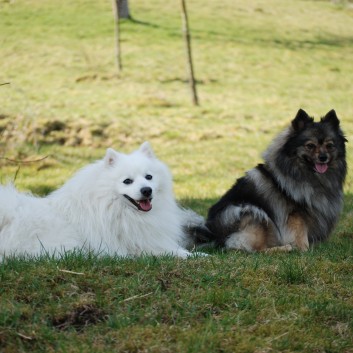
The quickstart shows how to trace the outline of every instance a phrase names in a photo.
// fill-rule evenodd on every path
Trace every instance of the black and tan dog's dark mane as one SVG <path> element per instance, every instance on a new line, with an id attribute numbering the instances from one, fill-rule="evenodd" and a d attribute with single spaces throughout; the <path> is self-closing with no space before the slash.
<path id="1" fill-rule="evenodd" d="M 332 231 L 339 217 L 343 202 L 343 185 L 347 170 L 345 144 L 346 140 L 340 127 L 340 123 L 333 109 L 317 123 L 306 112 L 300 109 L 289 127 L 277 136 L 264 154 L 264 163 L 247 172 L 245 176 L 237 180 L 233 187 L 209 210 L 206 226 L 210 232 L 209 239 L 226 248 L 250 251 L 260 251 L 273 248 L 288 250 L 294 248 L 307 251 L 309 245 L 327 239 Z"/>

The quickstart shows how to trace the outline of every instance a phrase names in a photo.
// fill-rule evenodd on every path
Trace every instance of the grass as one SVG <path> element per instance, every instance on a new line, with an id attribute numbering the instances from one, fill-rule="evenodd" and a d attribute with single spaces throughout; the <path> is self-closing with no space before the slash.
<path id="1" fill-rule="evenodd" d="M 352 313 L 350 271 L 352 264 L 352 245 L 348 242 L 335 240 L 336 246 L 323 245 L 307 254 L 280 254 L 276 256 L 216 253 L 210 258 L 198 258 L 181 261 L 167 257 L 130 259 L 83 257 L 78 254 L 55 261 L 47 258 L 32 260 L 11 260 L 1 267 L 1 289 L 0 342 L 6 351 L 58 351 L 63 352 L 98 351 L 204 352 L 231 351 L 235 348 L 243 352 L 264 351 L 317 351 L 348 352 L 351 346 Z"/>
<path id="2" fill-rule="evenodd" d="M 105 149 L 111 146 L 123 152 L 131 151 L 146 139 L 151 142 L 157 155 L 170 166 L 174 176 L 176 195 L 180 202 L 205 215 L 208 207 L 228 189 L 233 181 L 261 159 L 261 153 L 277 132 L 287 125 L 300 107 L 317 118 L 334 107 L 349 141 L 353 141 L 353 108 L 351 103 L 353 15 L 348 2 L 258 0 L 205 2 L 198 0 L 188 2 L 195 66 L 201 107 L 192 107 L 187 86 L 179 8 L 176 2 L 157 0 L 153 3 L 137 0 L 130 3 L 134 21 L 122 22 L 123 73 L 116 72 L 114 60 L 113 16 L 110 3 L 102 0 L 53 1 L 49 0 L 18 2 L 0 0 L 0 83 L 11 82 L 0 87 L 0 158 L 33 161 L 48 156 L 39 162 L 21 163 L 0 159 L 0 182 L 15 178 L 15 183 L 21 189 L 44 195 L 61 185 L 78 168 L 103 156 Z M 81 254 L 67 255 L 58 260 L 43 257 L 38 259 L 12 259 L 0 265 L 0 352 L 7 352 L 258 352 L 353 352 L 353 325 L 352 276 L 353 192 L 352 177 L 349 173 L 345 187 L 345 208 L 334 235 L 329 241 L 304 254 L 260 254 L 226 253 L 209 249 L 212 256 L 181 261 L 167 257 L 131 259 L 86 257 Z M 348 166 L 352 163 L 352 145 L 348 142 Z"/>

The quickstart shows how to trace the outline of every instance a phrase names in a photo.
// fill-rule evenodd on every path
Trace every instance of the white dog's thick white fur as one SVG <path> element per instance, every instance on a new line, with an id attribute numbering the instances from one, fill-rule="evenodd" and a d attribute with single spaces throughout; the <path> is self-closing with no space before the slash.
<path id="1" fill-rule="evenodd" d="M 18 192 L 12 185 L 0 186 L 0 259 L 8 255 L 38 255 L 42 253 L 58 255 L 74 249 L 80 249 L 102 254 L 129 256 L 148 254 L 170 254 L 184 258 L 191 254 L 181 246 L 187 242 L 182 227 L 193 218 L 193 214 L 179 208 L 174 198 L 171 174 L 166 166 L 156 158 L 148 142 L 144 142 L 138 150 L 128 155 L 108 149 L 103 159 L 85 167 L 59 189 L 44 198 Z M 141 201 L 142 209 L 137 208 Z"/>

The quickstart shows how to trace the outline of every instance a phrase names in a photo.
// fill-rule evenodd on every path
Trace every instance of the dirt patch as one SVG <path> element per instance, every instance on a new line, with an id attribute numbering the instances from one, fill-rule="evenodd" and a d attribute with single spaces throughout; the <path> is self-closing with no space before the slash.
<path id="1" fill-rule="evenodd" d="M 117 149 L 137 142 L 142 142 L 149 138 L 154 138 L 166 136 L 166 128 L 159 125 L 155 126 L 150 126 L 150 136 L 146 136 L 146 130 L 135 126 L 128 122 L 124 121 L 98 122 L 93 122 L 83 118 L 72 121 L 67 121 L 60 119 L 39 118 L 31 120 L 27 117 L 21 116 L 0 115 L 0 155 L 2 150 L 18 149 L 22 145 L 29 145 L 37 148 L 43 145 L 58 145 L 74 147 L 78 146 L 105 147 L 114 145 Z"/>
<path id="2" fill-rule="evenodd" d="M 72 328 L 79 332 L 84 330 L 87 326 L 96 324 L 104 321 L 107 319 L 107 315 L 102 309 L 98 308 L 92 304 L 85 305 L 81 305 L 69 312 L 62 316 L 52 319 L 52 324 L 56 329 L 61 330 L 67 330 Z"/>
<path id="3" fill-rule="evenodd" d="M 21 116 L 15 117 L 0 115 L 0 143 L 9 145 L 14 144 L 18 145 L 22 143 L 27 143 L 35 145 L 51 144 L 55 144 L 67 146 L 93 146 L 98 147 L 106 143 L 110 138 L 109 133 L 112 129 L 108 129 L 109 124 L 103 123 L 92 123 L 82 119 L 75 121 L 66 122 L 58 119 L 47 119 L 41 118 L 34 121 L 28 120 Z"/>

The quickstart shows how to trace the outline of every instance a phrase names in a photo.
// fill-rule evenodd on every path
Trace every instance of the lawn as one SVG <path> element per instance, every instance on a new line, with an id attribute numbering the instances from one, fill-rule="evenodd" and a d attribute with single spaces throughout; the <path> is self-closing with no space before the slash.
<path id="1" fill-rule="evenodd" d="M 261 160 L 261 154 L 273 137 L 291 121 L 300 107 L 317 118 L 335 108 L 347 138 L 348 166 L 353 162 L 353 85 L 353 10 L 351 1 L 278 0 L 202 1 L 187 1 L 192 38 L 193 53 L 200 107 L 192 106 L 188 86 L 179 2 L 131 0 L 132 20 L 121 23 L 123 71 L 118 73 L 115 63 L 114 28 L 111 2 L 100 0 L 34 0 L 20 1 L 0 0 L 0 85 L 0 103 L 0 182 L 14 181 L 18 188 L 44 195 L 61 185 L 80 167 L 102 157 L 109 146 L 123 152 L 130 152 L 146 140 L 150 141 L 158 157 L 168 164 L 173 174 L 176 198 L 183 204 L 205 215 L 209 206 L 223 194 L 238 177 Z M 130 259 L 86 257 L 79 253 L 59 259 L 13 259 L 0 266 L 0 352 L 182 352 L 353 352 L 353 217 L 353 179 L 349 170 L 345 188 L 345 208 L 332 239 L 306 253 L 276 254 L 268 255 L 208 250 L 213 256 L 180 260 L 167 257 Z"/>

